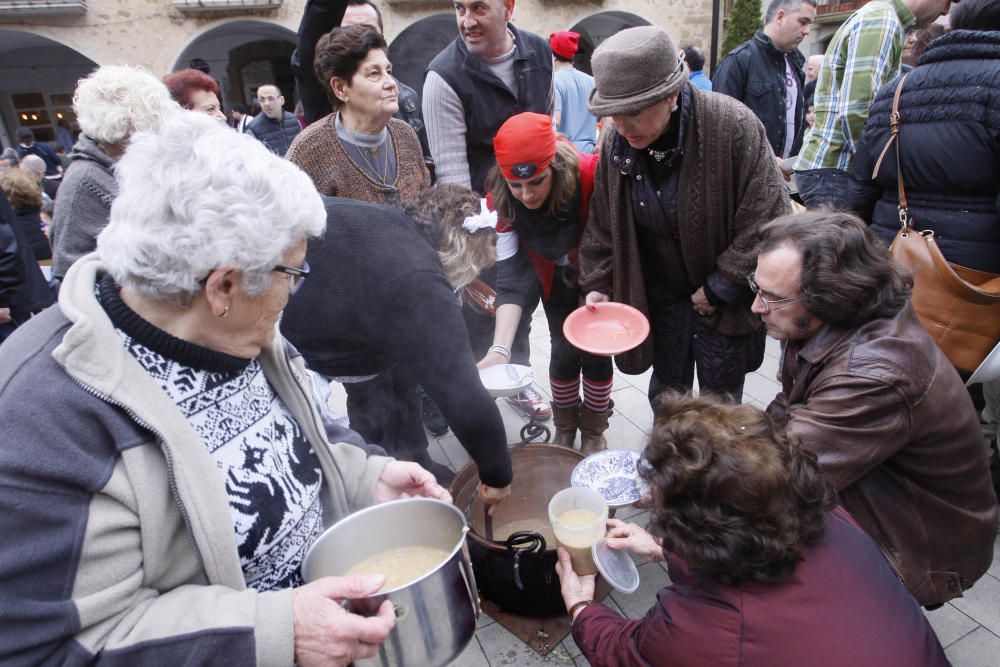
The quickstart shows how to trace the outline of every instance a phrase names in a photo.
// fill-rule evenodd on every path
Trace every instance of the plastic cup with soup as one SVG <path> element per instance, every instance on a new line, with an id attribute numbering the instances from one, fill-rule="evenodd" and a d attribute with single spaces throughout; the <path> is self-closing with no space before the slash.
<path id="1" fill-rule="evenodd" d="M 549 519 L 557 542 L 570 553 L 573 570 L 579 575 L 596 574 L 598 570 L 592 556 L 592 546 L 605 535 L 608 510 L 605 500 L 597 491 L 587 488 L 575 487 L 562 490 L 553 496 L 548 507 Z"/>

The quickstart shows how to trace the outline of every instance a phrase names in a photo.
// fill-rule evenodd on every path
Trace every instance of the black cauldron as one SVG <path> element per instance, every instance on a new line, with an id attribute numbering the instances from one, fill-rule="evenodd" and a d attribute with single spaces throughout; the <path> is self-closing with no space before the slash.
<path id="1" fill-rule="evenodd" d="M 565 447 L 547 444 L 526 444 L 522 442 L 510 447 L 514 478 L 511 495 L 499 505 L 488 527 L 483 500 L 475 492 L 478 481 L 476 466 L 471 463 L 458 472 L 451 486 L 451 492 L 456 506 L 466 511 L 470 529 L 467 542 L 480 595 L 506 612 L 532 616 L 549 616 L 566 612 L 555 567 L 557 554 L 548 519 L 548 503 L 558 491 L 569 487 L 572 470 L 585 457 L 579 452 Z"/>

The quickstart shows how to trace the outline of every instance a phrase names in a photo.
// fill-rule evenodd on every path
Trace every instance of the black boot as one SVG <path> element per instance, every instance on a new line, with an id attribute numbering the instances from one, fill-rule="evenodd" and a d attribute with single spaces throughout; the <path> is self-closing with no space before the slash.
<path id="1" fill-rule="evenodd" d="M 449 431 L 449 427 L 445 419 L 431 399 L 427 395 L 421 387 L 420 390 L 422 405 L 422 417 L 425 428 L 434 436 L 441 436 L 445 434 Z"/>

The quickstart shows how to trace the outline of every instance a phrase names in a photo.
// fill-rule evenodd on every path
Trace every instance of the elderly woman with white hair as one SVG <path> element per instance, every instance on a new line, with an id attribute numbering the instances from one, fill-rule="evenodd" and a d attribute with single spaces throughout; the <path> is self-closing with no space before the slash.
<path id="1" fill-rule="evenodd" d="M 121 157 L 131 136 L 138 132 L 155 130 L 163 117 L 170 111 L 178 108 L 165 85 L 150 73 L 140 68 L 125 66 L 104 66 L 80 81 L 74 95 L 73 105 L 81 133 L 70 155 L 72 162 L 63 178 L 53 216 L 51 235 L 53 250 L 53 276 L 62 278 L 72 263 L 95 248 L 96 237 L 108 223 L 111 205 L 118 192 L 113 170 L 115 162 Z"/>
<path id="2" fill-rule="evenodd" d="M 115 659 L 132 664 L 204 664 L 221 658 L 238 665 L 345 664 L 374 654 L 395 623 L 390 604 L 368 619 L 348 614 L 335 600 L 368 595 L 382 587 L 383 577 L 325 578 L 303 585 L 300 572 L 301 559 L 324 527 L 358 508 L 408 494 L 451 499 L 422 467 L 370 454 L 356 445 L 328 442 L 300 356 L 277 334 L 277 322 L 289 297 L 307 277 L 306 241 L 324 232 L 326 212 L 308 177 L 258 144 L 199 113 L 178 111 L 166 115 L 158 132 L 137 134 L 117 168 L 120 190 L 96 250 L 75 263 L 63 282 L 59 305 L 30 320 L 0 347 L 0 508 L 0 626 L 0 661 L 78 663 Z"/>

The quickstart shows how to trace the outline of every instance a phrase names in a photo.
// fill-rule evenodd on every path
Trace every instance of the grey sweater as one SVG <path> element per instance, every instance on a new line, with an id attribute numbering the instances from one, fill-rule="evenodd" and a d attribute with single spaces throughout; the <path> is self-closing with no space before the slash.
<path id="1" fill-rule="evenodd" d="M 53 276 L 62 278 L 77 259 L 95 249 L 97 236 L 109 221 L 111 205 L 119 192 L 113 171 L 114 161 L 96 142 L 85 134 L 81 134 L 71 154 L 72 162 L 65 175 L 56 200 L 51 231 Z"/>
<path id="2" fill-rule="evenodd" d="M 101 267 L 95 253 L 76 263 L 63 282 L 59 304 L 24 325 L 0 346 L 0 536 L 0 627 L 17 630 L 0 632 L 0 664 L 218 664 L 222 656 L 232 665 L 293 665 L 294 659 L 292 590 L 260 593 L 245 587 L 224 483 L 205 445 L 173 402 L 124 347 L 93 291 Z M 323 479 L 321 494 L 324 519 L 328 524 L 372 502 L 374 486 L 389 459 L 369 456 L 358 446 L 329 443 L 314 407 L 303 364 L 279 335 L 258 358 L 266 377 L 298 423 L 319 458 Z"/>

